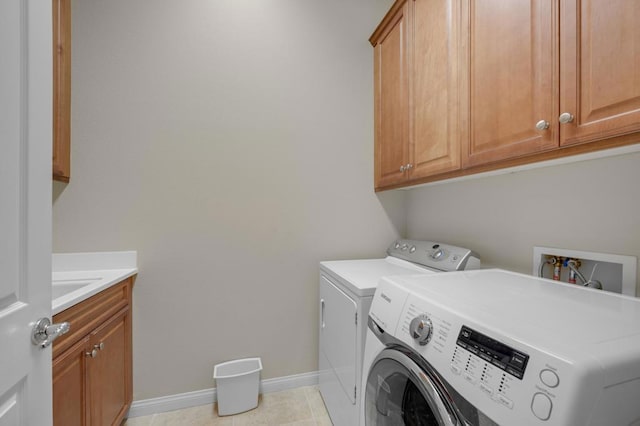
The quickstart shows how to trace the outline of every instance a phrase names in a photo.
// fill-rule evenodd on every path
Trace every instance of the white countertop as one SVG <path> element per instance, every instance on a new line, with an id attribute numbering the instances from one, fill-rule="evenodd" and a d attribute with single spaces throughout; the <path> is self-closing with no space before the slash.
<path id="1" fill-rule="evenodd" d="M 52 316 L 108 288 L 137 273 L 137 252 L 133 251 L 115 252 L 71 253 L 52 254 L 52 285 L 53 289 Z"/>

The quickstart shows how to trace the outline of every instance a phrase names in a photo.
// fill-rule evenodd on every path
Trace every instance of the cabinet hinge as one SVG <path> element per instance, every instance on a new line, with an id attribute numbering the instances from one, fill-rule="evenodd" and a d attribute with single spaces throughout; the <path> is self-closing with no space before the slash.
<path id="1" fill-rule="evenodd" d="M 356 400 L 357 396 L 357 386 L 354 386 L 354 400 Z"/>
<path id="2" fill-rule="evenodd" d="M 355 323 L 357 326 L 358 322 L 358 315 L 356 311 L 355 316 Z"/>

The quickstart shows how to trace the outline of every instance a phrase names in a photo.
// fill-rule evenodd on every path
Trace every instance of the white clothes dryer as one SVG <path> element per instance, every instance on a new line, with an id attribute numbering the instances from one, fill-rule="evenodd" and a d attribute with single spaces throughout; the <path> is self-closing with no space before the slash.
<path id="1" fill-rule="evenodd" d="M 434 275 L 388 277 L 382 279 L 375 293 L 370 311 L 363 368 L 361 425 L 370 426 L 496 425 L 575 426 L 640 425 L 640 299 L 500 270 L 480 270 Z"/>
<path id="2" fill-rule="evenodd" d="M 360 386 L 362 378 L 362 362 L 369 309 L 374 292 L 381 277 L 399 275 L 432 274 L 439 272 L 478 268 L 480 264 L 478 256 L 470 250 L 445 244 L 427 241 L 397 240 L 387 249 L 387 258 L 356 260 L 328 261 L 320 263 L 319 300 L 320 304 L 319 333 L 319 388 L 332 421 L 335 426 L 353 426 L 359 424 L 360 404 Z"/>

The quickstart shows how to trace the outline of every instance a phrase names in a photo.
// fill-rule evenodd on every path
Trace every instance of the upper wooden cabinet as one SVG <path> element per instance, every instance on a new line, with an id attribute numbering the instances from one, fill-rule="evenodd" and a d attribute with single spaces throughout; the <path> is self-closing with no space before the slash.
<path id="1" fill-rule="evenodd" d="M 409 3 L 404 2 L 392 15 L 382 30 L 375 34 L 374 49 L 374 93 L 375 135 L 375 177 L 376 187 L 382 187 L 403 181 L 405 178 L 404 167 L 409 162 L 408 149 L 409 138 L 408 119 L 409 97 L 407 51 L 408 43 L 408 15 Z"/>
<path id="2" fill-rule="evenodd" d="M 397 0 L 369 40 L 374 45 L 375 109 L 375 190 L 394 188 L 525 164 L 630 144 L 639 143 L 640 126 L 640 28 L 637 24 L 640 8 L 635 2 L 616 0 L 604 2 L 591 0 Z"/>
<path id="3" fill-rule="evenodd" d="M 412 0 L 397 2 L 369 40 L 374 47 L 375 149 L 375 187 L 379 189 L 402 185 L 409 181 L 459 168 L 460 162 L 458 136 L 457 83 L 457 68 L 458 8 L 455 2 L 444 0 Z"/>
<path id="4" fill-rule="evenodd" d="M 557 44 L 557 15 L 554 11 L 554 2 L 549 0 L 484 0 L 480 1 L 462 1 L 464 25 L 463 39 L 460 48 L 463 63 L 461 68 L 463 124 L 461 138 L 463 149 L 462 163 L 467 167 L 552 149 L 558 146 L 558 126 L 550 124 L 557 121 Z M 547 129 L 539 130 L 535 126 L 541 120 L 544 124 Z"/>
<path id="5" fill-rule="evenodd" d="M 70 176 L 70 124 L 71 102 L 71 0 L 52 0 L 53 22 L 53 179 L 64 182 L 69 182 Z"/>
<path id="6" fill-rule="evenodd" d="M 640 3 L 636 1 L 620 0 L 601 1 L 593 0 L 562 0 L 560 4 L 560 112 L 574 115 L 573 122 L 560 125 L 560 144 L 566 146 L 619 136 L 640 131 L 640 27 L 638 23 L 640 16 Z"/>
<path id="7" fill-rule="evenodd" d="M 468 32 L 463 35 L 465 42 L 461 46 L 466 74 L 462 79 L 468 87 L 463 89 L 467 95 L 462 110 L 469 123 L 463 127 L 463 163 L 465 167 L 495 162 L 577 144 L 592 142 L 640 131 L 640 68 L 640 29 L 636 23 L 640 10 L 635 2 L 620 0 L 608 2 L 589 0 L 534 1 L 526 0 L 499 1 L 485 0 L 481 1 L 463 1 L 463 14 Z"/>

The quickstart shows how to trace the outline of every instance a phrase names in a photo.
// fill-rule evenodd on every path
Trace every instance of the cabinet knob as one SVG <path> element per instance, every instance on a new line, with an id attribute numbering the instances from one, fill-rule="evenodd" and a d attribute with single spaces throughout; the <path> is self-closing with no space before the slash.
<path id="1" fill-rule="evenodd" d="M 98 355 L 98 353 L 97 349 L 94 349 L 90 352 L 86 352 L 85 355 L 89 357 L 94 358 Z"/>
<path id="2" fill-rule="evenodd" d="M 413 168 L 413 165 L 409 163 L 409 164 L 404 165 L 400 166 L 400 172 L 403 172 L 408 171 Z"/>
<path id="3" fill-rule="evenodd" d="M 548 121 L 544 120 L 541 120 L 536 123 L 536 129 L 542 131 L 542 130 L 546 130 L 549 128 L 550 124 Z"/>
<path id="4" fill-rule="evenodd" d="M 98 343 L 100 344 L 95 344 L 94 347 L 94 349 L 103 350 L 104 348 L 104 343 L 102 342 Z"/>
<path id="5" fill-rule="evenodd" d="M 571 114 L 567 112 L 563 113 L 559 116 L 559 122 L 562 124 L 564 124 L 572 122 L 574 120 L 574 116 Z"/>

